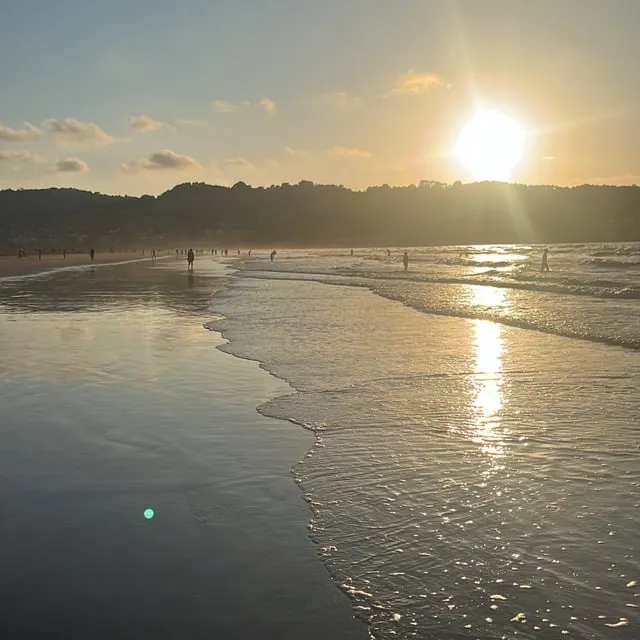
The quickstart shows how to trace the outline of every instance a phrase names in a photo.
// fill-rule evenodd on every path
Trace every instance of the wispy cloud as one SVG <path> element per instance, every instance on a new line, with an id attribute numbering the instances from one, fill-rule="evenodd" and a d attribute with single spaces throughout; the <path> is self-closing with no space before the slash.
<path id="1" fill-rule="evenodd" d="M 13 129 L 0 123 L 0 140 L 15 142 L 30 142 L 38 140 L 43 137 L 44 133 L 41 129 L 27 122 L 25 122 L 21 129 Z"/>
<path id="2" fill-rule="evenodd" d="M 255 165 L 250 161 L 243 157 L 230 157 L 232 158 L 227 158 L 224 162 L 225 166 L 234 167 L 245 169 L 253 169 Z"/>
<path id="3" fill-rule="evenodd" d="M 89 167 L 86 162 L 76 157 L 68 157 L 58 160 L 55 164 L 55 171 L 63 173 L 84 173 L 89 171 Z"/>
<path id="4" fill-rule="evenodd" d="M 346 147 L 342 146 L 336 146 L 326 151 L 327 155 L 335 157 L 352 158 L 356 158 L 369 159 L 372 154 L 368 151 L 357 148 Z"/>
<path id="5" fill-rule="evenodd" d="M 212 103 L 212 110 L 216 113 L 232 113 L 251 108 L 252 107 L 263 110 L 267 113 L 274 114 L 277 112 L 277 106 L 275 101 L 267 97 L 262 97 L 260 100 L 254 103 L 248 100 L 237 102 L 232 102 L 224 100 L 214 100 Z"/>
<path id="6" fill-rule="evenodd" d="M 28 151 L 18 151 L 11 150 L 7 151 L 0 151 L 0 162 L 8 162 L 24 164 L 38 164 L 44 162 L 44 158 L 36 154 L 34 154 Z"/>
<path id="7" fill-rule="evenodd" d="M 236 103 L 223 100 L 214 100 L 212 103 L 212 108 L 214 112 L 221 113 L 230 113 L 235 112 L 241 109 L 250 107 L 251 103 L 248 101 L 244 101 Z"/>
<path id="8" fill-rule="evenodd" d="M 257 104 L 267 112 L 267 113 L 274 114 L 276 113 L 276 102 L 271 99 L 263 96 Z"/>
<path id="9" fill-rule="evenodd" d="M 393 89 L 394 94 L 414 95 L 423 93 L 433 87 L 438 86 L 451 86 L 446 84 L 442 77 L 435 73 L 423 72 L 418 72 L 411 70 L 398 77 Z"/>
<path id="10" fill-rule="evenodd" d="M 105 146 L 114 142 L 114 137 L 107 133 L 99 126 L 92 122 L 81 121 L 71 118 L 63 119 L 48 119 L 43 124 L 46 130 L 54 136 L 57 144 L 63 147 L 86 146 Z"/>
<path id="11" fill-rule="evenodd" d="M 149 133 L 160 129 L 166 126 L 165 124 L 146 115 L 142 114 L 138 116 L 130 116 L 129 119 L 131 128 L 142 133 Z"/>
<path id="12" fill-rule="evenodd" d="M 359 97 L 351 95 L 344 91 L 339 91 L 321 94 L 320 98 L 321 103 L 338 110 L 349 110 L 358 108 L 362 106 L 362 101 Z"/>
<path id="13" fill-rule="evenodd" d="M 198 119 L 184 118 L 179 118 L 174 121 L 176 125 L 194 126 L 192 127 L 210 128 L 211 124 L 203 120 Z"/>

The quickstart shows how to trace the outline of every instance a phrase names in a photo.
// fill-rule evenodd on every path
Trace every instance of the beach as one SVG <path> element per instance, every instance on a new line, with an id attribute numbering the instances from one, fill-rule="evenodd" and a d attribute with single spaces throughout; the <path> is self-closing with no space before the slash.
<path id="1" fill-rule="evenodd" d="M 211 296 L 226 283 L 222 266 L 201 259 L 192 277 L 181 262 L 132 263 L 47 274 L 39 278 L 0 280 L 0 396 L 4 413 L 0 441 L 0 467 L 3 486 L 0 537 L 0 590 L 4 605 L 3 631 L 7 637 L 115 638 L 119 637 L 194 638 L 327 637 L 365 639 L 367 629 L 355 620 L 347 597 L 333 585 L 308 536 L 309 509 L 291 475 L 291 467 L 313 445 L 312 435 L 288 423 L 258 415 L 256 406 L 291 389 L 253 364 L 218 351 L 222 338 L 202 325 L 212 319 Z"/>
<path id="2" fill-rule="evenodd" d="M 147 252 L 146 257 L 134 252 L 119 252 L 113 253 L 97 251 L 92 261 L 88 251 L 81 253 L 68 253 L 65 258 L 60 254 L 53 254 L 43 253 L 40 259 L 37 254 L 29 254 L 22 259 L 15 256 L 0 256 L 0 277 L 21 276 L 71 267 L 90 266 L 90 265 L 118 263 L 136 260 L 151 260 L 151 253 Z"/>
<path id="3" fill-rule="evenodd" d="M 638 426 L 639 359 L 635 263 L 640 246 L 577 246 L 550 249 L 551 276 L 540 278 L 536 247 L 414 248 L 406 274 L 397 253 L 388 260 L 380 250 L 280 251 L 272 263 L 267 251 L 228 260 L 198 256 L 193 275 L 174 259 L 49 273 L 41 277 L 0 279 L 0 398 L 8 416 L 0 444 L 5 526 L 0 530 L 1 592 L 10 614 L 5 627 L 15 636 L 58 634 L 62 637 L 387 638 L 555 638 L 633 640 L 638 634 L 640 600 Z"/>

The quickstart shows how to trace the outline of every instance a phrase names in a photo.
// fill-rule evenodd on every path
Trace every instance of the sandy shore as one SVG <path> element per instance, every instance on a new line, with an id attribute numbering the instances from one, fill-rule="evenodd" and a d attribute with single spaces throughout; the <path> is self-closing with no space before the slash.
<path id="1" fill-rule="evenodd" d="M 88 253 L 81 254 L 67 254 L 66 259 L 59 254 L 48 255 L 44 254 L 40 260 L 37 255 L 31 255 L 21 260 L 14 256 L 0 256 L 0 277 L 17 276 L 47 271 L 62 267 L 84 265 L 92 262 Z M 112 254 L 106 253 L 96 253 L 93 263 L 100 264 L 139 259 L 151 259 L 147 252 L 144 257 L 137 253 L 116 253 Z"/>

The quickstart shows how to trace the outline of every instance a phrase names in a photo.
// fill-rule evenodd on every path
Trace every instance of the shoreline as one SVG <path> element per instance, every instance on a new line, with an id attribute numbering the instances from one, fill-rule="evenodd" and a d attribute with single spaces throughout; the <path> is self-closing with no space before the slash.
<path id="1" fill-rule="evenodd" d="M 13 279 L 28 277 L 37 277 L 52 273 L 90 267 L 116 265 L 134 262 L 150 262 L 152 257 L 129 252 L 96 254 L 95 259 L 91 260 L 88 254 L 68 254 L 65 260 L 60 254 L 48 255 L 43 255 L 42 259 L 38 259 L 36 255 L 20 259 L 16 257 L 0 256 L 0 280 Z M 157 260 L 166 260 L 169 256 L 158 255 Z"/>
<path id="2" fill-rule="evenodd" d="M 317 561 L 326 573 L 330 585 L 334 588 L 338 601 L 343 600 L 350 609 L 353 621 L 356 626 L 353 630 L 354 634 L 363 632 L 370 636 L 371 632 L 369 621 L 356 606 L 358 603 L 351 592 L 342 585 L 337 574 L 332 571 L 326 561 L 326 556 L 320 552 L 320 540 L 314 535 L 313 522 L 318 518 L 318 511 L 308 491 L 304 488 L 302 469 L 305 460 L 312 456 L 322 444 L 322 439 L 317 429 L 293 418 L 271 414 L 266 410 L 270 404 L 279 399 L 304 392 L 284 376 L 269 367 L 266 362 L 233 349 L 232 344 L 234 340 L 226 335 L 226 330 L 217 327 L 228 318 L 216 310 L 215 305 L 216 297 L 221 293 L 228 293 L 233 286 L 233 280 L 229 280 L 226 285 L 214 293 L 211 299 L 211 311 L 216 317 L 203 324 L 204 328 L 220 339 L 215 346 L 216 351 L 226 356 L 254 367 L 262 374 L 266 374 L 277 386 L 285 385 L 289 391 L 272 389 L 267 398 L 255 406 L 255 412 L 262 418 L 292 426 L 300 435 L 310 437 L 310 444 L 299 458 L 291 461 L 288 475 L 292 483 L 298 490 L 298 501 L 303 504 L 307 511 L 306 536 L 311 546 L 315 548 Z M 236 273 L 243 270 L 226 264 L 226 268 Z M 237 281 L 238 277 L 233 278 Z"/>

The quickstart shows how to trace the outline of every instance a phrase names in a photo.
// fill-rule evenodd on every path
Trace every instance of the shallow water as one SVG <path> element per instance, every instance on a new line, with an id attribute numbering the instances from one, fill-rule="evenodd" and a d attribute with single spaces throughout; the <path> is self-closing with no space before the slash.
<path id="1" fill-rule="evenodd" d="M 348 599 L 332 584 L 307 535 L 309 511 L 291 477 L 290 466 L 310 448 L 313 437 L 288 423 L 259 416 L 254 407 L 290 389 L 252 364 L 220 352 L 221 337 L 202 326 L 212 318 L 210 295 L 224 285 L 223 271 L 202 258 L 192 278 L 175 262 L 95 268 L 0 283 L 0 480 L 3 486 L 0 495 L 0 594 L 3 603 L 2 636 L 9 638 L 260 638 L 264 637 L 365 638 L 366 627 L 353 621 Z M 148 508 L 155 510 L 151 520 L 144 517 Z"/>
<path id="2" fill-rule="evenodd" d="M 232 286 L 214 297 L 214 309 L 227 317 L 215 324 L 231 342 L 224 349 L 259 361 L 298 390 L 262 405 L 264 414 L 293 420 L 317 432 L 317 444 L 297 470 L 298 479 L 314 511 L 311 530 L 331 571 L 377 638 L 638 638 L 640 621 L 638 534 L 640 527 L 639 408 L 640 358 L 631 341 L 637 338 L 637 302 L 606 300 L 595 296 L 462 283 L 408 281 L 404 275 L 391 274 L 400 281 L 364 274 L 354 258 L 335 252 L 283 254 L 275 265 L 258 256 L 247 263 Z M 530 320 L 533 331 L 486 319 L 503 315 Z M 624 347 L 598 344 L 598 332 L 609 341 L 626 328 Z M 429 314 L 436 296 L 448 313 Z M 561 337 L 577 327 L 583 340 Z M 482 307 L 474 319 L 467 319 L 473 306 Z M 321 281 L 353 286 L 325 286 Z"/>

